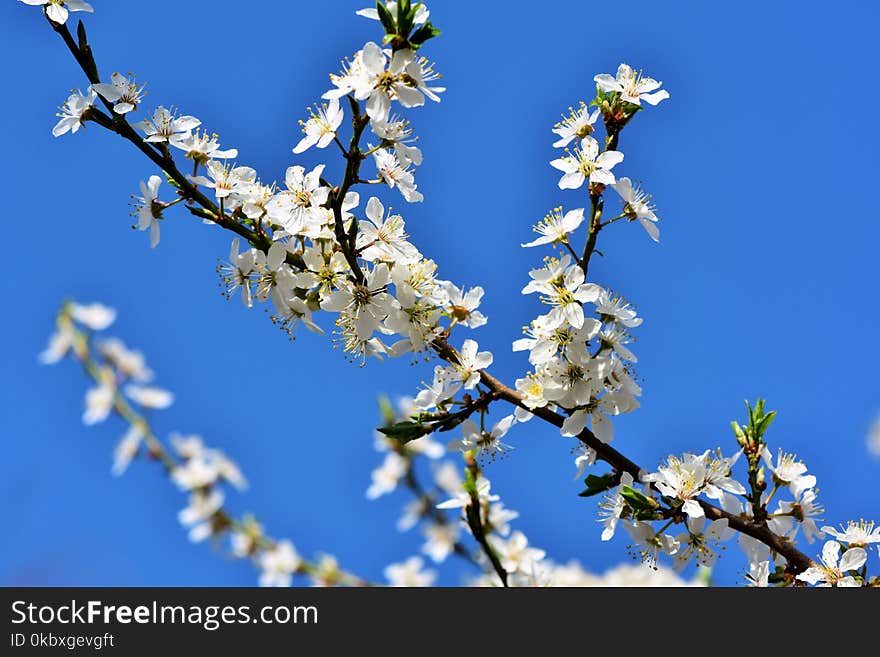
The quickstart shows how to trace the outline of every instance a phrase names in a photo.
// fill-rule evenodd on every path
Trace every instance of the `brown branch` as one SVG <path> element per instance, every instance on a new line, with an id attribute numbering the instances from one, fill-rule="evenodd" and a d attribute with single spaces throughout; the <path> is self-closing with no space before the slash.
<path id="1" fill-rule="evenodd" d="M 157 150 L 145 142 L 122 116 L 110 116 L 93 107 L 89 115 L 90 119 L 128 140 L 178 184 L 185 196 L 204 208 L 204 212 L 192 207 L 192 212 L 242 236 L 255 247 L 265 252 L 272 243 L 267 236 L 252 231 L 224 213 L 179 171 L 170 156 Z M 350 232 L 346 233 L 342 224 L 341 207 L 346 193 L 358 180 L 359 167 L 363 157 L 358 145 L 361 134 L 368 121 L 367 117 L 361 115 L 355 101 L 349 96 L 352 107 L 354 132 L 347 156 L 347 164 L 343 184 L 332 192 L 330 204 L 335 216 L 337 239 L 357 279 L 363 280 L 354 246 L 357 229 L 354 220 Z M 709 503 L 700 501 L 708 519 L 728 518 L 730 527 L 760 541 L 787 559 L 797 573 L 813 565 L 813 561 L 797 549 L 789 540 L 773 533 L 764 521 L 756 521 L 729 513 Z M 597 458 L 608 463 L 619 473 L 628 472 L 637 481 L 642 470 L 639 466 L 614 448 L 599 439 L 586 427 L 576 438 L 596 452 Z M 556 427 L 561 427 L 565 419 L 562 415 L 547 408 L 528 409 L 518 393 L 484 370 L 480 372 L 482 383 L 499 398 L 528 411 Z M 100 82 L 90 47 L 86 44 L 80 49 L 65 25 L 58 25 L 50 22 L 53 28 L 62 38 L 92 84 Z M 597 221 L 594 232 L 592 220 L 599 210 L 597 195 L 592 204 L 590 240 L 580 264 L 585 270 L 595 246 L 595 239 L 600 228 Z M 433 348 L 442 359 L 455 363 L 460 363 L 459 353 L 441 337 L 433 342 Z M 620 128 L 615 126 L 606 145 L 606 150 L 616 150 Z M 292 266 L 300 266 L 301 259 L 289 255 L 288 260 Z M 111 113 L 112 105 L 104 101 Z"/>
<path id="2" fill-rule="evenodd" d="M 730 513 L 707 502 L 699 501 L 707 517 L 711 520 L 726 518 L 731 528 L 758 540 L 785 557 L 798 573 L 813 565 L 813 561 L 806 555 L 798 550 L 790 541 L 772 532 L 765 522 L 755 522 L 750 519 Z M 502 399 L 531 413 L 556 427 L 562 427 L 565 420 L 564 416 L 545 407 L 531 409 L 523 403 L 523 396 L 483 369 L 480 373 L 482 383 Z M 619 473 L 629 473 L 635 481 L 639 481 L 642 468 L 614 448 L 599 439 L 586 427 L 577 437 L 583 443 L 595 451 L 598 459 L 610 464 Z M 456 363 L 460 362 L 459 353 L 444 340 L 439 339 L 434 342 L 434 347 L 439 356 L 445 360 Z"/>

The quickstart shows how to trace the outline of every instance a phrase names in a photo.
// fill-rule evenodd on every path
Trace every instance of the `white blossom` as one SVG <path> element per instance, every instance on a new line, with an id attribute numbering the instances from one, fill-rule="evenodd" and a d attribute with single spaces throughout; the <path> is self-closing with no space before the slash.
<path id="1" fill-rule="evenodd" d="M 655 242 L 659 241 L 659 229 L 655 224 L 660 220 L 655 213 L 655 209 L 651 201 L 651 197 L 639 188 L 633 185 L 631 180 L 624 176 L 611 185 L 624 201 L 623 213 L 630 221 L 638 220 L 648 234 Z"/>
<path id="2" fill-rule="evenodd" d="M 797 498 L 806 490 L 815 486 L 816 482 L 815 476 L 806 474 L 807 466 L 794 455 L 785 453 L 780 448 L 775 465 L 768 449 L 765 446 L 762 457 L 768 469 L 772 472 L 774 481 L 784 486 L 788 486 L 793 496 Z"/>
<path id="3" fill-rule="evenodd" d="M 876 526 L 874 521 L 859 520 L 861 521 L 849 521 L 845 527 L 841 525 L 841 531 L 829 526 L 823 526 L 821 531 L 843 543 L 847 543 L 851 547 L 866 547 L 871 544 L 880 543 L 880 526 Z"/>
<path id="4" fill-rule="evenodd" d="M 591 135 L 595 131 L 593 127 L 599 115 L 599 109 L 596 109 L 591 112 L 582 100 L 577 109 L 569 107 L 569 115 L 563 115 L 563 120 L 555 125 L 552 132 L 559 136 L 559 139 L 553 143 L 553 147 L 566 147 L 575 139 L 583 139 Z"/>
<path id="5" fill-rule="evenodd" d="M 643 319 L 638 317 L 634 308 L 620 296 L 614 296 L 607 290 L 600 288 L 597 298 L 594 302 L 596 307 L 596 313 L 601 316 L 602 321 L 612 321 L 621 325 L 627 328 L 636 328 L 643 323 Z"/>
<path id="6" fill-rule="evenodd" d="M 261 553 L 258 561 L 261 572 L 259 583 L 261 587 L 287 587 L 291 585 L 293 575 L 300 567 L 302 561 L 293 545 L 290 541 L 285 540 L 279 542 L 272 547 Z"/>
<path id="7" fill-rule="evenodd" d="M 377 197 L 370 197 L 366 207 L 366 214 L 367 220 L 359 223 L 357 243 L 357 248 L 362 258 L 372 261 L 385 260 L 406 264 L 419 260 L 421 256 L 416 248 L 409 243 L 404 220 L 400 215 L 389 212 L 386 216 L 384 207 Z"/>
<path id="8" fill-rule="evenodd" d="M 85 401 L 86 408 L 82 417 L 83 423 L 88 426 L 102 422 L 106 420 L 113 408 L 115 401 L 116 389 L 113 383 L 112 373 L 102 369 L 99 384 L 86 392 Z"/>
<path id="9" fill-rule="evenodd" d="M 114 450 L 114 459 L 111 473 L 115 476 L 119 476 L 125 472 L 131 462 L 138 452 L 145 436 L 143 426 L 139 423 L 134 423 L 129 428 L 125 435 L 117 444 Z"/>
<path id="10" fill-rule="evenodd" d="M 211 159 L 231 159 L 238 156 L 238 149 L 232 149 L 222 150 L 217 136 L 212 134 L 195 132 L 190 134 L 186 133 L 170 141 L 171 145 L 185 152 L 185 157 L 201 165 L 206 165 Z"/>
<path id="11" fill-rule="evenodd" d="M 436 579 L 437 573 L 431 570 L 423 570 L 424 562 L 419 556 L 413 556 L 403 562 L 392 564 L 385 568 L 384 573 L 391 587 L 428 587 L 432 585 Z"/>
<path id="12" fill-rule="evenodd" d="M 65 357 L 73 346 L 74 340 L 74 334 L 71 328 L 61 328 L 51 335 L 46 348 L 38 355 L 38 359 L 41 364 L 47 365 L 57 363 Z"/>
<path id="13" fill-rule="evenodd" d="M 709 567 L 713 566 L 717 556 L 714 548 L 730 539 L 734 533 L 729 527 L 729 522 L 727 518 L 722 518 L 706 523 L 706 517 L 693 518 L 689 516 L 686 521 L 687 532 L 680 534 L 676 539 L 679 546 L 674 558 L 674 569 L 680 572 L 694 559 L 701 566 Z"/>
<path id="14" fill-rule="evenodd" d="M 52 133 L 54 137 L 59 137 L 69 132 L 75 133 L 85 124 L 84 117 L 86 111 L 93 106 L 97 96 L 95 92 L 90 88 L 87 94 L 83 94 L 78 90 L 74 90 L 61 108 L 58 114 L 60 120 L 53 129 Z"/>
<path id="15" fill-rule="evenodd" d="M 146 360 L 142 352 L 129 349 L 121 340 L 114 338 L 109 338 L 98 343 L 98 349 L 101 354 L 116 370 L 122 377 L 145 383 L 151 380 L 154 374 L 147 365 Z"/>
<path id="16" fill-rule="evenodd" d="M 419 25 L 427 21 L 430 13 L 427 7 L 422 3 L 416 4 L 416 11 L 414 19 L 414 25 Z M 356 11 L 356 14 L 363 17 L 378 21 L 380 20 L 378 11 L 375 6 Z M 397 0 L 384 0 L 384 4 L 396 22 L 398 13 L 398 5 Z"/>
<path id="17" fill-rule="evenodd" d="M 386 456 L 384 462 L 371 473 L 372 483 L 368 489 L 366 494 L 368 499 L 372 500 L 389 493 L 395 490 L 400 480 L 405 476 L 407 469 L 407 463 L 405 459 L 395 452 L 389 452 Z"/>
<path id="18" fill-rule="evenodd" d="M 275 196 L 266 205 L 267 214 L 272 221 L 293 235 L 306 229 L 310 222 L 323 220 L 323 205 L 327 200 L 330 189 L 322 184 L 320 179 L 325 166 L 320 164 L 306 174 L 303 166 L 292 166 L 287 169 L 285 177 L 286 189 Z"/>
<path id="19" fill-rule="evenodd" d="M 503 502 L 498 501 L 489 505 L 486 525 L 496 534 L 503 537 L 508 536 L 511 530 L 509 523 L 518 518 L 520 514 L 516 511 L 505 508 Z"/>
<path id="20" fill-rule="evenodd" d="M 192 182 L 197 185 L 201 185 L 215 190 L 215 195 L 218 200 L 228 199 L 235 194 L 244 194 L 256 180 L 256 171 L 249 167 L 228 165 L 212 159 L 207 165 L 207 172 L 209 177 L 201 176 L 191 177 Z"/>
<path id="21" fill-rule="evenodd" d="M 421 166 L 423 159 L 423 154 L 419 148 L 411 144 L 415 139 L 409 121 L 392 116 L 387 120 L 371 119 L 370 126 L 373 132 L 383 141 L 383 145 L 391 145 L 396 155 L 404 168 L 410 165 Z"/>
<path id="22" fill-rule="evenodd" d="M 150 409 L 164 409 L 170 407 L 174 400 L 173 393 L 160 388 L 129 384 L 125 389 L 126 395 L 136 403 L 145 408 Z"/>
<path id="23" fill-rule="evenodd" d="M 488 431 L 484 431 L 472 420 L 467 420 L 461 424 L 462 437 L 451 441 L 447 445 L 448 449 L 465 452 L 476 449 L 480 456 L 494 458 L 498 454 L 502 454 L 513 448 L 501 441 L 516 421 L 514 415 L 508 415 L 501 419 Z"/>
<path id="24" fill-rule="evenodd" d="M 515 531 L 505 540 L 495 537 L 490 537 L 491 544 L 498 554 L 502 567 L 509 573 L 516 573 L 531 574 L 537 563 L 544 559 L 546 551 L 529 546 L 527 537 L 520 531 Z"/>
<path id="25" fill-rule="evenodd" d="M 293 153 L 299 154 L 314 146 L 318 148 L 324 148 L 333 141 L 337 134 L 338 129 L 343 119 L 344 113 L 341 108 L 338 99 L 334 98 L 328 104 L 324 104 L 314 110 L 309 107 L 310 116 L 306 122 L 300 122 L 304 136 L 293 149 Z"/>
<path id="26" fill-rule="evenodd" d="M 116 310 L 98 303 L 83 305 L 74 302 L 70 307 L 70 314 L 75 321 L 94 331 L 102 331 L 108 328 L 115 320 L 117 315 Z"/>
<path id="27" fill-rule="evenodd" d="M 538 224 L 534 227 L 534 231 L 541 236 L 532 241 L 521 245 L 525 247 L 532 247 L 546 244 L 567 243 L 569 234 L 574 232 L 584 220 L 584 207 L 569 211 L 562 215 L 562 207 L 557 207 Z"/>
<path id="28" fill-rule="evenodd" d="M 747 576 L 747 586 L 761 588 L 769 586 L 770 565 L 769 561 L 764 560 L 751 563 L 749 567 L 749 572 Z"/>
<path id="29" fill-rule="evenodd" d="M 92 89 L 109 102 L 114 104 L 113 110 L 115 114 L 123 115 L 135 110 L 142 99 L 143 88 L 138 86 L 134 80 L 116 72 L 111 75 L 111 83 L 98 83 L 92 85 Z"/>
<path id="30" fill-rule="evenodd" d="M 364 341 L 368 339 L 391 310 L 394 298 L 385 291 L 391 280 L 387 264 L 381 263 L 366 275 L 365 283 L 346 282 L 321 302 L 321 309 L 341 313 L 340 323 L 352 327 L 352 331 L 358 340 Z"/>
<path id="31" fill-rule="evenodd" d="M 613 150 L 600 153 L 598 141 L 591 137 L 585 137 L 581 142 L 580 148 L 577 147 L 562 158 L 558 158 L 550 162 L 551 166 L 563 172 L 563 176 L 560 180 L 558 185 L 560 189 L 579 189 L 587 180 L 591 183 L 610 185 L 616 181 L 615 176 L 610 170 L 625 159 L 623 153 Z"/>
<path id="32" fill-rule="evenodd" d="M 210 537 L 213 532 L 211 521 L 213 517 L 222 507 L 224 500 L 223 493 L 215 488 L 208 491 L 196 490 L 190 494 L 189 505 L 178 513 L 179 522 L 186 527 L 190 528 L 189 535 L 191 542 L 199 542 Z"/>
<path id="33" fill-rule="evenodd" d="M 820 538 L 822 534 L 817 525 L 817 520 L 822 521 L 825 509 L 818 501 L 816 491 L 810 488 L 805 490 L 792 502 L 784 501 L 780 502 L 777 513 L 791 515 L 796 521 L 792 530 L 786 531 L 783 526 L 778 527 L 778 533 L 788 534 L 791 539 L 796 535 L 798 528 L 802 527 L 807 541 L 812 543 L 815 538 Z"/>
<path id="34" fill-rule="evenodd" d="M 602 541 L 609 541 L 614 536 L 618 524 L 627 505 L 625 498 L 620 494 L 624 486 L 632 487 L 633 483 L 633 478 L 631 474 L 624 472 L 621 476 L 620 484 L 612 490 L 606 493 L 599 505 L 599 513 L 601 517 L 599 521 L 603 524 L 603 530 L 601 536 Z"/>
<path id="35" fill-rule="evenodd" d="M 460 352 L 459 363 L 454 366 L 457 373 L 458 379 L 462 382 L 464 389 L 471 389 L 475 387 L 480 379 L 480 370 L 488 368 L 492 363 L 494 358 L 491 352 L 487 351 L 478 351 L 479 347 L 476 341 L 468 339 L 463 342 Z"/>
<path id="36" fill-rule="evenodd" d="M 575 450 L 576 455 L 575 464 L 577 471 L 573 479 L 580 479 L 585 473 L 587 468 L 593 465 L 596 461 L 597 455 L 595 450 L 583 443 L 579 442 Z"/>
<path id="37" fill-rule="evenodd" d="M 442 563 L 453 552 L 461 530 L 459 523 L 450 522 L 445 524 L 431 523 L 427 523 L 423 530 L 426 541 L 420 550 L 436 563 Z"/>
<path id="38" fill-rule="evenodd" d="M 137 214 L 138 218 L 138 229 L 144 231 L 150 229 L 150 248 L 155 248 L 160 240 L 160 228 L 159 221 L 162 217 L 163 204 L 158 201 L 158 191 L 162 180 L 158 175 L 152 175 L 146 183 L 140 182 L 140 188 L 142 196 L 138 198 Z"/>
<path id="39" fill-rule="evenodd" d="M 424 196 L 417 189 L 412 172 L 398 158 L 395 154 L 386 149 L 380 149 L 373 154 L 377 170 L 381 177 L 390 188 L 398 188 L 407 202 L 423 202 Z"/>
<path id="40" fill-rule="evenodd" d="M 865 564 L 867 557 L 865 549 L 861 547 L 851 547 L 841 556 L 841 544 L 834 540 L 829 540 L 824 544 L 821 556 L 822 565 L 816 566 L 811 566 L 803 572 L 797 575 L 797 579 L 812 584 L 822 586 L 860 586 L 854 577 L 845 574 L 845 573 L 858 570 Z"/>
<path id="41" fill-rule="evenodd" d="M 70 12 L 94 12 L 93 8 L 89 3 L 82 0 L 19 0 L 27 5 L 36 6 L 44 6 L 47 16 L 54 22 L 61 25 L 65 24 L 68 18 Z"/>
<path id="42" fill-rule="evenodd" d="M 656 105 L 663 100 L 670 97 L 666 90 L 658 90 L 662 83 L 635 71 L 625 63 L 621 63 L 614 78 L 608 74 L 598 74 L 593 78 L 603 92 L 609 93 L 614 92 L 620 93 L 622 100 L 641 106 L 641 99 L 651 105 Z"/>
<path id="43" fill-rule="evenodd" d="M 448 312 L 457 323 L 472 329 L 485 325 L 489 319 L 477 309 L 480 305 L 484 292 L 482 287 L 476 286 L 465 292 L 464 288 L 459 288 L 447 280 L 439 283 L 447 296 Z"/>
<path id="44" fill-rule="evenodd" d="M 159 106 L 154 112 L 152 117 L 133 125 L 146 134 L 145 141 L 152 143 L 170 143 L 176 145 L 182 140 L 191 136 L 191 131 L 201 126 L 201 121 L 194 116 L 176 116 L 163 106 Z"/>
<path id="45" fill-rule="evenodd" d="M 679 549 L 679 542 L 674 538 L 662 533 L 658 534 L 649 522 L 636 521 L 623 524 L 635 544 L 632 550 L 637 558 L 650 567 L 656 568 L 660 554 L 672 555 Z"/>
<path id="46" fill-rule="evenodd" d="M 244 305 L 249 308 L 253 306 L 253 281 L 252 276 L 266 258 L 262 253 L 252 248 L 239 254 L 240 239 L 237 237 L 232 240 L 228 262 L 220 268 L 222 278 L 226 285 L 227 294 L 230 295 L 240 288 Z"/>
<path id="47" fill-rule="evenodd" d="M 454 497 L 437 505 L 437 509 L 445 509 L 464 508 L 470 506 L 472 502 L 470 494 L 466 491 L 462 489 L 454 493 Z M 490 494 L 491 484 L 489 480 L 482 478 L 476 482 L 477 497 L 481 504 L 489 502 L 496 502 L 501 498 L 497 495 Z"/>
<path id="48" fill-rule="evenodd" d="M 570 255 L 566 255 L 558 260 L 550 258 L 544 268 L 531 270 L 529 274 L 532 279 L 522 290 L 523 294 L 539 293 L 543 302 L 553 307 L 547 319 L 552 328 L 558 328 L 566 324 L 575 329 L 581 329 L 585 323 L 583 304 L 594 302 L 599 298 L 602 289 L 594 283 L 586 283 L 583 269 L 576 263 L 572 264 Z"/>
<path id="49" fill-rule="evenodd" d="M 668 456 L 665 464 L 660 466 L 657 472 L 646 475 L 644 481 L 653 482 L 659 491 L 664 495 L 678 499 L 682 502 L 682 509 L 690 518 L 698 518 L 704 516 L 704 511 L 696 499 L 706 486 L 706 479 L 708 472 L 708 452 L 699 456 L 692 454 L 685 454 L 680 458 L 673 455 Z"/>

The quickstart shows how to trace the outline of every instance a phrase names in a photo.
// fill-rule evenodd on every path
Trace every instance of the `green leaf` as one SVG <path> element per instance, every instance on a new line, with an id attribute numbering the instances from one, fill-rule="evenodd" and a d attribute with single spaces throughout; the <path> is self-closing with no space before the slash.
<path id="1" fill-rule="evenodd" d="M 385 4 L 382 0 L 377 0 L 377 10 L 381 22 L 387 34 L 396 35 L 397 29 L 393 16 Z"/>
<path id="2" fill-rule="evenodd" d="M 409 0 L 406 0 L 405 4 L 408 5 L 402 11 L 399 4 L 397 23 L 397 32 L 401 37 L 406 38 L 412 29 L 414 24 L 415 10 L 410 4 Z"/>
<path id="3" fill-rule="evenodd" d="M 379 428 L 378 431 L 384 435 L 403 444 L 404 444 L 428 434 L 431 433 L 431 428 L 419 422 L 409 421 L 404 421 L 388 426 Z"/>
<path id="4" fill-rule="evenodd" d="M 405 37 L 407 33 L 402 28 L 410 9 L 410 0 L 397 0 L 397 27 L 398 25 L 397 33 Z"/>
<path id="5" fill-rule="evenodd" d="M 754 410 L 756 421 L 764 416 L 765 400 L 759 398 L 756 403 Z"/>
<path id="6" fill-rule="evenodd" d="M 431 38 L 435 38 L 441 34 L 440 30 L 436 28 L 428 21 L 417 29 L 410 37 L 409 40 L 410 44 L 416 49 Z"/>
<path id="7" fill-rule="evenodd" d="M 602 493 L 610 489 L 615 486 L 617 482 L 617 476 L 613 473 L 608 473 L 602 476 L 590 475 L 585 479 L 586 489 L 578 495 L 581 497 L 591 497 Z"/>
<path id="8" fill-rule="evenodd" d="M 772 411 L 760 419 L 756 428 L 758 436 L 762 437 L 772 423 L 776 416 L 776 411 Z"/>
<path id="9" fill-rule="evenodd" d="M 749 420 L 749 425 L 750 429 L 754 430 L 754 413 L 751 404 L 748 400 L 744 400 L 747 408 Z"/>
<path id="10" fill-rule="evenodd" d="M 628 503 L 636 512 L 649 511 L 654 511 L 658 506 L 656 502 L 635 489 L 625 485 L 621 486 L 621 494 Z"/>

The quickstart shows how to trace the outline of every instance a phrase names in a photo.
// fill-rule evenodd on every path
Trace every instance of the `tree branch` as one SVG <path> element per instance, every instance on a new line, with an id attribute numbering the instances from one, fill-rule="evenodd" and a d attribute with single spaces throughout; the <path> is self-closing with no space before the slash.
<path id="1" fill-rule="evenodd" d="M 699 501 L 708 519 L 712 520 L 724 518 L 728 519 L 730 527 L 760 541 L 776 552 L 784 556 L 799 573 L 813 565 L 813 560 L 801 552 L 788 540 L 773 533 L 766 525 L 728 512 L 705 501 Z M 586 427 L 577 437 L 583 443 L 595 451 L 599 459 L 609 464 L 619 473 L 629 473 L 637 482 L 644 471 L 635 463 L 614 448 L 599 439 Z M 556 427 L 562 427 L 565 420 L 564 416 L 545 407 L 531 409 L 523 403 L 523 398 L 515 391 L 483 369 L 480 373 L 482 383 L 502 399 L 531 413 Z M 435 349 L 440 357 L 451 362 L 460 363 L 459 353 L 441 338 L 434 342 Z"/>
<path id="2" fill-rule="evenodd" d="M 161 153 L 144 141 L 122 116 L 109 116 L 94 107 L 90 112 L 90 119 L 125 138 L 174 180 L 184 195 L 202 207 L 204 212 L 191 207 L 190 211 L 242 236 L 257 249 L 267 252 L 271 242 L 267 236 L 256 233 L 226 215 L 178 170 L 170 155 Z M 347 233 L 343 227 L 342 206 L 345 196 L 352 186 L 359 182 L 358 174 L 364 155 L 359 148 L 359 140 L 370 118 L 361 114 L 358 102 L 349 95 L 352 114 L 353 135 L 346 158 L 347 162 L 343 183 L 331 193 L 330 206 L 334 213 L 336 238 L 356 279 L 361 283 L 364 279 L 355 248 L 358 223 L 354 219 Z M 711 504 L 700 501 L 708 519 L 727 518 L 731 528 L 758 540 L 785 557 L 798 573 L 813 564 L 811 559 L 796 549 L 790 541 L 771 532 L 766 524 L 731 514 Z M 642 469 L 621 453 L 597 438 L 590 430 L 586 428 L 576 437 L 596 452 L 597 458 L 608 463 L 619 473 L 628 472 L 638 481 Z M 554 426 L 561 427 L 565 419 L 562 415 L 547 408 L 528 409 L 518 393 L 484 370 L 480 372 L 482 383 L 500 398 L 530 412 Z M 53 29 L 59 33 L 90 81 L 95 84 L 100 82 L 90 47 L 85 52 L 77 45 L 66 26 L 52 23 Z M 591 192 L 590 232 L 580 264 L 586 273 L 601 225 L 601 188 Z M 453 363 L 460 363 L 459 353 L 441 337 L 433 342 L 433 348 L 440 358 Z M 606 150 L 616 150 L 620 128 L 611 125 L 606 143 Z M 301 258 L 287 256 L 291 265 L 301 267 Z M 104 101 L 111 113 L 112 106 Z"/>

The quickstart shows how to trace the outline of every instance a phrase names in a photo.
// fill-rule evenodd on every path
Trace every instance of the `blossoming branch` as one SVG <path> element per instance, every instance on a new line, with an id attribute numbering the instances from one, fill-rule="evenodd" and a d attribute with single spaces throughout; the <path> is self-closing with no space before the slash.
<path id="1" fill-rule="evenodd" d="M 817 499 L 816 480 L 794 456 L 772 451 L 765 436 L 775 415 L 761 401 L 749 406 L 746 424 L 734 424 L 735 449 L 728 457 L 719 449 L 669 456 L 654 471 L 641 468 L 613 446 L 615 417 L 638 410 L 642 389 L 637 383 L 633 333 L 644 323 L 629 299 L 609 286 L 588 279 L 601 232 L 615 225 L 639 224 L 653 241 L 659 241 L 659 217 L 652 196 L 625 171 L 621 134 L 633 119 L 671 97 L 659 82 L 627 64 L 594 77 L 595 88 L 552 129 L 560 155 L 549 163 L 562 174 L 558 186 L 575 200 L 552 210 L 533 227 L 538 237 L 522 245 L 553 249 L 523 287 L 523 295 L 537 294 L 547 312 L 536 315 L 512 349 L 528 353 L 529 370 L 510 387 L 489 371 L 496 358 L 468 333 L 487 323 L 479 308 L 485 290 L 439 278 L 438 265 L 410 242 L 404 217 L 379 197 L 386 188 L 409 204 L 424 201 L 415 177 L 423 158 L 408 112 L 443 96 L 439 73 L 423 51 L 438 34 L 426 5 L 405 0 L 382 2 L 357 14 L 378 22 L 383 34 L 348 57 L 306 119 L 292 154 L 315 148 L 338 154 L 346 166 L 341 181 L 327 181 L 324 163 L 309 170 L 292 163 L 279 183 L 238 162 L 238 149 L 224 147 L 216 134 L 203 131 L 199 119 L 160 106 L 133 122 L 143 105 L 143 87 L 135 78 L 117 73 L 102 79 L 82 21 L 73 35 L 66 25 L 70 11 L 91 11 L 86 3 L 50 0 L 38 3 L 88 78 L 89 88 L 74 92 L 63 106 L 54 134 L 63 136 L 92 123 L 118 134 L 145 155 L 161 172 L 141 184 L 136 223 L 156 247 L 174 207 L 236 234 L 220 274 L 228 294 L 240 295 L 245 307 L 271 303 L 273 321 L 290 333 L 300 324 L 320 334 L 328 329 L 349 358 L 359 363 L 407 355 L 438 358 L 431 381 L 416 395 L 408 416 L 384 426 L 380 431 L 401 448 L 436 432 L 457 432 L 445 449 L 462 454 L 465 476 L 455 496 L 435 508 L 460 510 L 462 527 L 471 533 L 496 585 L 522 583 L 522 562 L 509 553 L 529 554 L 527 583 L 545 582 L 556 571 L 518 538 L 514 547 L 500 545 L 491 511 L 492 495 L 481 471 L 494 456 L 507 450 L 518 425 L 538 418 L 579 443 L 577 463 L 580 474 L 605 462 L 610 470 L 586 476 L 584 496 L 599 496 L 604 541 L 623 526 L 639 559 L 652 566 L 667 558 L 680 569 L 693 561 L 711 565 L 715 546 L 737 534 L 753 585 L 878 584 L 866 571 L 867 551 L 880 537 L 870 521 L 852 522 L 840 530 L 818 525 L 824 511 Z M 828 537 L 818 563 L 796 546 L 800 537 L 809 542 Z M 407 469 L 392 465 L 377 475 L 378 489 Z"/>

